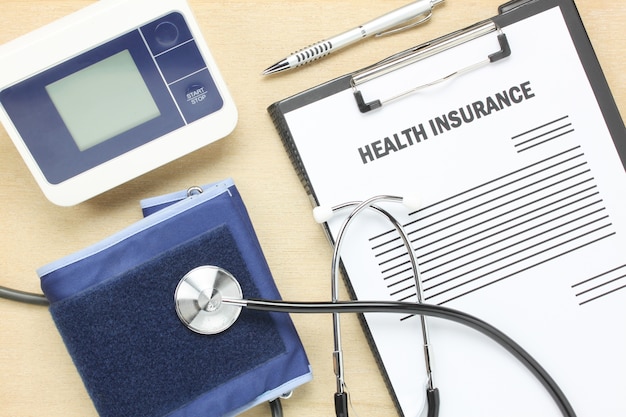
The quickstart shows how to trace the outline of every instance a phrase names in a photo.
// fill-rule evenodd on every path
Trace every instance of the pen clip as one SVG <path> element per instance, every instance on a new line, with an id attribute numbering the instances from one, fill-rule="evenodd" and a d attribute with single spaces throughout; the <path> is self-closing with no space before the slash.
<path id="1" fill-rule="evenodd" d="M 410 29 L 419 25 L 426 22 L 426 21 L 430 20 L 433 14 L 431 9 L 425 17 L 424 14 L 416 16 L 415 18 L 408 21 L 407 25 L 392 28 L 386 31 L 375 34 L 375 37 L 381 37 L 390 35 Z M 415 20 L 416 19 L 418 20 L 411 22 L 411 20 Z"/>

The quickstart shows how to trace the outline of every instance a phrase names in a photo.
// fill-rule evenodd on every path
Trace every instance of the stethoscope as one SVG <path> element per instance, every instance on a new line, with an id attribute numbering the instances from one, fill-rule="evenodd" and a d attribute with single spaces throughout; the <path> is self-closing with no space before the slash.
<path id="1" fill-rule="evenodd" d="M 348 400 L 345 382 L 340 327 L 340 313 L 391 313 L 420 316 L 427 377 L 426 397 L 429 417 L 437 417 L 439 410 L 439 391 L 433 384 L 430 346 L 425 317 L 434 317 L 453 321 L 477 330 L 498 343 L 529 369 L 549 393 L 565 417 L 576 417 L 575 412 L 565 395 L 547 371 L 527 352 L 511 338 L 486 322 L 466 313 L 450 308 L 423 303 L 419 266 L 406 231 L 393 215 L 375 204 L 382 201 L 402 202 L 410 209 L 415 209 L 416 199 L 382 195 L 360 202 L 349 202 L 331 208 L 317 207 L 314 211 L 314 216 L 319 223 L 327 222 L 337 211 L 352 208 L 340 227 L 334 246 L 331 273 L 332 298 L 330 302 L 295 302 L 252 299 L 244 299 L 240 285 L 234 276 L 224 269 L 213 266 L 201 266 L 190 271 L 178 283 L 174 297 L 175 307 L 179 318 L 189 329 L 202 334 L 217 334 L 234 325 L 243 307 L 253 310 L 288 313 L 331 313 L 333 317 L 334 351 L 333 356 L 337 387 L 334 397 L 337 417 L 348 417 Z M 338 300 L 339 284 L 337 276 L 339 267 L 341 248 L 347 228 L 358 214 L 368 208 L 386 217 L 398 232 L 409 255 L 417 291 L 417 303 L 380 301 L 342 301 Z M 48 301 L 43 295 L 20 291 L 0 286 L 0 297 L 31 304 L 48 305 Z M 278 398 L 270 403 L 273 416 L 281 416 L 283 412 Z"/>
<path id="2" fill-rule="evenodd" d="M 331 313 L 333 320 L 334 350 L 333 357 L 337 388 L 334 398 L 336 417 L 347 417 L 349 401 L 345 383 L 340 324 L 340 313 L 397 313 L 420 316 L 425 365 L 427 376 L 426 397 L 429 417 L 437 417 L 439 412 L 439 390 L 434 386 L 431 364 L 431 355 L 426 316 L 450 320 L 477 330 L 497 342 L 528 368 L 547 390 L 565 417 L 576 417 L 575 412 L 565 395 L 547 371 L 527 352 L 513 340 L 497 329 L 484 321 L 461 311 L 441 306 L 424 304 L 423 299 L 419 266 L 408 236 L 401 223 L 391 213 L 375 204 L 382 201 L 401 202 L 410 209 L 415 209 L 416 199 L 385 195 L 379 195 L 361 202 L 348 202 L 331 208 L 319 207 L 314 208 L 314 218 L 320 223 L 327 222 L 338 211 L 352 208 L 338 230 L 334 246 L 331 270 L 331 302 L 295 302 L 252 299 L 245 299 L 237 279 L 227 271 L 215 266 L 200 266 L 187 273 L 180 281 L 175 292 L 174 299 L 178 316 L 189 329 L 202 334 L 215 334 L 224 331 L 235 323 L 242 309 L 289 313 Z M 339 289 L 338 274 L 341 249 L 347 229 L 357 215 L 366 209 L 371 209 L 387 218 L 398 232 L 409 255 L 417 292 L 417 303 L 381 301 L 340 301 L 338 297 Z"/>

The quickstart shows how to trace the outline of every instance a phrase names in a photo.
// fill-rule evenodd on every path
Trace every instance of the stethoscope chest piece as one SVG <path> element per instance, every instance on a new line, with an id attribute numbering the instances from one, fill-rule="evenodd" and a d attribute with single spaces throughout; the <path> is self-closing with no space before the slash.
<path id="1" fill-rule="evenodd" d="M 213 266 L 200 266 L 187 273 L 178 284 L 174 295 L 177 314 L 181 321 L 192 331 L 203 334 L 216 334 L 228 329 L 237 319 L 241 311 L 241 306 L 222 303 L 222 297 L 234 299 L 241 299 L 243 295 L 239 283 L 229 272 L 221 268 Z"/>

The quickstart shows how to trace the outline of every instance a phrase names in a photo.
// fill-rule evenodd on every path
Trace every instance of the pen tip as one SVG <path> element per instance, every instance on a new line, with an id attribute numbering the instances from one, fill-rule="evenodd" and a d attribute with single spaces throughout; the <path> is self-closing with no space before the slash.
<path id="1" fill-rule="evenodd" d="M 264 70 L 262 74 L 264 75 L 268 75 L 272 74 L 286 70 L 290 68 L 290 66 L 287 60 L 282 60 Z"/>

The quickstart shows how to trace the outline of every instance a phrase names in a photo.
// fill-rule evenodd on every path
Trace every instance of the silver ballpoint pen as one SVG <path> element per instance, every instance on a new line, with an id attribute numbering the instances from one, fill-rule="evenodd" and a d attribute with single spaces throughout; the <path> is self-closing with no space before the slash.
<path id="1" fill-rule="evenodd" d="M 264 71 L 263 76 L 295 68 L 325 56 L 335 51 L 350 45 L 362 39 L 375 35 L 386 35 L 407 29 L 422 23 L 431 18 L 433 7 L 445 0 L 418 0 L 345 32 L 302 49 L 281 60 Z"/>

